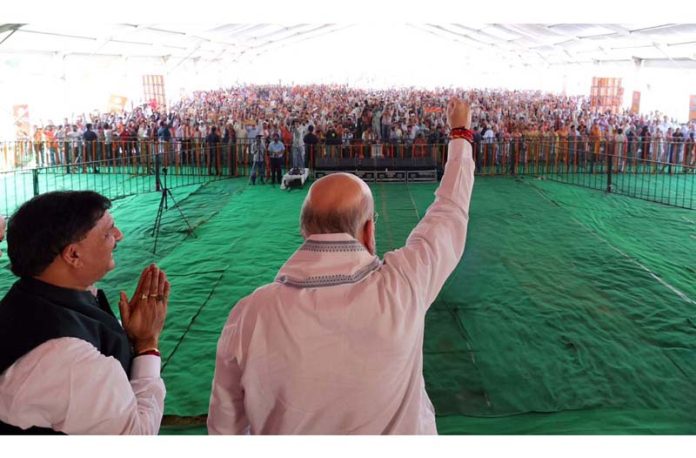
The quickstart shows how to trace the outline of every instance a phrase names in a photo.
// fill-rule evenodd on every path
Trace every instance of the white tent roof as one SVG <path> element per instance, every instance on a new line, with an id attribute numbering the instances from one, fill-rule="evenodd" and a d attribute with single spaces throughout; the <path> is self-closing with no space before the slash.
<path id="1" fill-rule="evenodd" d="M 233 24 L 209 25 L 123 24 L 112 25 L 35 24 L 0 24 L 0 55 L 44 55 L 130 58 L 143 57 L 163 59 L 172 65 L 185 60 L 225 63 L 243 60 L 251 63 L 265 54 L 281 48 L 295 53 L 310 49 L 328 37 L 346 31 L 350 33 L 358 25 L 325 23 L 303 24 Z M 402 24 L 389 26 L 390 36 L 398 43 L 402 34 L 416 35 L 423 42 L 448 47 L 450 52 L 473 59 L 502 62 L 509 66 L 556 65 L 595 63 L 641 62 L 648 64 L 696 67 L 696 24 L 473 24 L 450 23 L 446 24 Z M 374 29 L 385 27 L 375 24 Z"/>
<path id="2" fill-rule="evenodd" d="M 15 104 L 30 104 L 33 116 L 43 119 L 105 106 L 111 95 L 122 95 L 134 104 L 143 98 L 142 75 L 164 75 L 167 100 L 174 101 L 194 90 L 216 89 L 240 83 L 279 84 L 336 83 L 364 87 L 489 87 L 543 90 L 559 93 L 588 95 L 594 77 L 623 77 L 624 105 L 629 103 L 633 91 L 642 91 L 641 110 L 659 109 L 680 117 L 688 115 L 688 102 L 696 75 L 696 17 L 688 25 L 658 14 L 668 10 L 683 18 L 691 9 L 677 3 L 636 18 L 619 5 L 613 15 L 608 13 L 612 3 L 597 7 L 598 0 L 586 0 L 578 10 L 569 7 L 567 18 L 530 20 L 529 11 L 559 11 L 558 0 L 530 0 L 501 7 L 493 0 L 473 8 L 454 0 L 443 6 L 444 0 L 414 0 L 413 4 L 355 0 L 336 7 L 323 2 L 319 8 L 308 6 L 305 0 L 267 5 L 268 0 L 254 0 L 240 6 L 200 0 L 190 4 L 163 5 L 139 0 L 135 7 L 126 3 L 115 9 L 109 4 L 71 5 L 56 1 L 35 9 L 27 16 L 7 14 L 15 23 L 0 24 L 0 85 L 13 90 L 0 92 L 0 119 Z M 613 18 L 616 23 L 590 23 L 595 18 Z M 172 21 L 166 13 L 173 11 L 180 16 Z"/>

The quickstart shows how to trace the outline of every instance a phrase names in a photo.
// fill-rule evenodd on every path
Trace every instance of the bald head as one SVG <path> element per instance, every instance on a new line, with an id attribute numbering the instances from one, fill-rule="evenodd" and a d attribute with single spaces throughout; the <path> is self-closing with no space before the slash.
<path id="1" fill-rule="evenodd" d="M 336 173 L 324 177 L 318 180 L 311 186 L 303 204 L 301 216 L 301 229 L 304 237 L 314 234 L 345 232 L 357 238 L 364 223 L 372 217 L 374 205 L 371 190 L 365 182 L 352 174 L 344 173 Z"/>

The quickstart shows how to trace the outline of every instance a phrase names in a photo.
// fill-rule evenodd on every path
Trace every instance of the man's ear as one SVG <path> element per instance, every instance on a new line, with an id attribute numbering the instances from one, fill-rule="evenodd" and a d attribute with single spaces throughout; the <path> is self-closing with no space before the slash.
<path id="1" fill-rule="evenodd" d="M 362 240 L 363 244 L 370 254 L 375 255 L 375 242 L 374 234 L 375 226 L 372 217 L 364 223 L 362 230 Z"/>
<path id="2" fill-rule="evenodd" d="M 71 243 L 64 248 L 60 254 L 61 259 L 67 264 L 72 267 L 80 267 L 82 264 L 82 260 L 80 257 L 79 250 L 76 243 Z"/>

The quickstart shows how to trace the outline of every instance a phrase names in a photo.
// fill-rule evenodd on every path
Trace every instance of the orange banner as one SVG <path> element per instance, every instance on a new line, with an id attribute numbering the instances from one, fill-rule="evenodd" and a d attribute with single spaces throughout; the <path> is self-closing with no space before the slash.
<path id="1" fill-rule="evenodd" d="M 433 113 L 438 113 L 442 112 L 442 107 L 426 107 L 424 111 L 426 114 Z"/>
<path id="2" fill-rule="evenodd" d="M 17 105 L 13 106 L 13 116 L 16 129 L 16 135 L 18 139 L 29 138 L 30 132 L 30 125 L 29 110 L 28 105 L 24 104 L 25 105 Z"/>
<path id="3" fill-rule="evenodd" d="M 600 112 L 604 113 L 608 111 L 615 113 L 618 111 L 622 103 L 623 95 L 622 78 L 600 77 L 593 77 L 590 95 L 590 106 Z"/>
<path id="4" fill-rule="evenodd" d="M 690 106 L 689 121 L 696 120 L 696 95 L 691 95 L 690 98 Z"/>
<path id="5" fill-rule="evenodd" d="M 632 101 L 631 112 L 634 114 L 639 114 L 640 110 L 640 103 L 641 93 L 638 91 L 633 91 Z"/>

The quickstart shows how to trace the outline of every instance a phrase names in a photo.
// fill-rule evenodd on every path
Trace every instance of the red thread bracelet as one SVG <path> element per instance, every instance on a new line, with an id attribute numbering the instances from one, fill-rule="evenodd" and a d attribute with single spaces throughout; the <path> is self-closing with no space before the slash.
<path id="1" fill-rule="evenodd" d="M 150 355 L 154 356 L 161 357 L 160 351 L 158 349 L 154 348 L 152 349 L 148 349 L 143 351 L 136 354 L 135 357 Z"/>
<path id="2" fill-rule="evenodd" d="M 459 127 L 451 130 L 450 133 L 450 140 L 457 139 L 466 139 L 469 143 L 473 143 L 474 136 L 472 131 L 463 127 Z"/>

